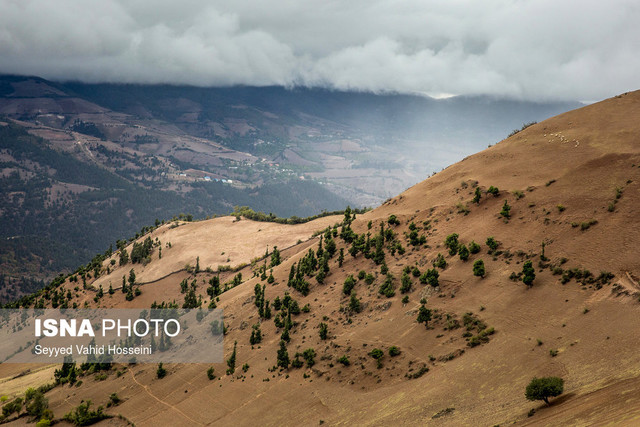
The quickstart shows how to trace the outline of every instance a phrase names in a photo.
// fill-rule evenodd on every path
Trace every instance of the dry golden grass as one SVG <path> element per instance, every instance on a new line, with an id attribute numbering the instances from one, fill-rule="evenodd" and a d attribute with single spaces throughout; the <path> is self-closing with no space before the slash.
<path id="1" fill-rule="evenodd" d="M 312 311 L 295 316 L 297 324 L 288 347 L 290 356 L 309 347 L 317 352 L 315 367 L 271 372 L 281 335 L 271 320 L 262 322 L 263 342 L 253 348 L 249 344 L 251 325 L 260 321 L 252 301 L 254 285 L 260 281 L 243 269 L 244 283 L 221 295 L 219 307 L 225 309 L 227 356 L 237 340 L 237 366 L 247 363 L 251 366 L 245 375 L 226 376 L 224 364 L 214 365 L 218 378 L 209 382 L 204 365 L 172 365 L 166 378 L 155 379 L 155 365 L 130 366 L 123 375 L 97 382 L 88 376 L 80 388 L 57 387 L 47 394 L 57 417 L 87 397 L 102 405 L 113 391 L 125 401 L 107 413 L 122 414 L 137 425 L 317 425 L 322 421 L 330 425 L 485 425 L 504 424 L 585 425 L 594 423 L 637 424 L 640 403 L 636 395 L 640 357 L 636 332 L 640 327 L 638 295 L 640 227 L 640 141 L 640 92 L 634 92 L 549 119 L 444 170 L 356 220 L 352 228 L 359 233 L 366 232 L 368 220 L 373 222 L 372 234 L 393 213 L 402 223 L 394 228 L 407 251 L 403 257 L 387 255 L 388 267 L 396 278 L 396 296 L 388 300 L 376 292 L 382 276 L 371 260 L 348 255 L 341 269 L 333 258 L 324 286 L 311 279 L 311 292 L 306 298 L 286 286 L 290 266 L 317 244 L 317 238 L 283 252 L 284 263 L 273 271 L 277 282 L 265 290 L 270 301 L 288 291 L 303 305 L 309 303 Z M 154 232 L 162 242 L 172 241 L 172 247 L 138 273 L 141 281 L 149 281 L 180 269 L 200 256 L 200 267 L 239 263 L 263 254 L 267 244 L 284 248 L 337 221 L 332 217 L 296 228 L 222 218 Z M 417 265 L 423 272 L 439 252 L 445 254 L 444 237 L 455 232 L 465 244 L 475 240 L 483 250 L 465 262 L 447 255 L 448 268 L 440 272 L 440 287 L 437 291 L 414 280 L 408 304 L 401 304 L 399 281 L 404 265 Z M 430 308 L 460 319 L 469 310 L 496 330 L 489 343 L 469 349 L 462 329 L 444 330 L 445 320 L 433 321 L 431 330 L 414 321 L 422 296 Z M 143 287 L 142 295 L 127 304 L 120 292 L 99 302 L 107 306 L 147 306 L 154 300 L 181 300 L 178 283 L 190 275 L 183 271 Z M 563 285 L 549 268 L 538 268 L 542 241 L 550 264 L 573 268 L 612 272 L 616 277 L 601 289 L 571 281 Z M 561 375 L 565 380 L 565 394 L 547 407 L 524 399 L 524 388 L 533 376 Z M 361 313 L 348 316 L 340 309 L 349 303 L 341 288 L 346 276 L 362 269 L 379 276 L 371 287 L 359 281 L 355 289 L 365 308 Z M 527 257 L 536 265 L 536 278 L 531 288 L 508 278 L 512 272 L 520 272 Z M 411 220 L 421 228 L 429 246 L 412 249 L 403 236 Z M 385 354 L 381 370 L 367 353 L 376 346 L 386 351 L 393 344 L 403 353 L 393 358 Z M 502 191 L 498 198 L 485 194 L 478 206 L 472 202 L 475 181 L 484 191 L 493 185 Z M 501 242 L 499 256 L 490 256 L 484 243 L 489 235 Z M 472 275 L 472 263 L 483 258 L 488 273 L 483 280 Z M 329 323 L 330 340 L 319 340 L 318 322 Z M 511 218 L 507 223 L 498 215 L 506 199 L 511 206 Z M 404 377 L 424 364 L 430 371 L 415 380 Z M 204 294 L 208 273 L 197 276 L 199 294 Z M 458 214 L 455 206 L 460 202 L 469 204 L 469 215 Z M 608 210 L 618 187 L 623 191 L 612 213 Z M 116 284 L 130 265 L 111 273 Z M 352 363 L 347 368 L 336 362 L 345 353 Z M 79 301 L 92 301 L 92 292 L 81 293 Z M 579 224 L 597 221 L 583 231 Z M 526 417 L 531 408 L 538 409 L 533 417 Z M 94 283 L 107 283 L 108 275 Z M 513 196 L 517 189 L 524 197 Z"/>

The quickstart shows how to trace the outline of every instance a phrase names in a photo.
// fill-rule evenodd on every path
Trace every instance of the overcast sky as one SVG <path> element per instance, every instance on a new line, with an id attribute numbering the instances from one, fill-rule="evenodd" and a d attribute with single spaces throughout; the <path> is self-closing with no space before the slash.
<path id="1" fill-rule="evenodd" d="M 0 73 L 32 74 L 51 79 L 96 82 L 180 83 L 200 85 L 304 85 L 357 90 L 413 92 L 432 94 L 485 94 L 530 99 L 597 100 L 640 87 L 640 0 L 341 0 L 0 0 Z"/>

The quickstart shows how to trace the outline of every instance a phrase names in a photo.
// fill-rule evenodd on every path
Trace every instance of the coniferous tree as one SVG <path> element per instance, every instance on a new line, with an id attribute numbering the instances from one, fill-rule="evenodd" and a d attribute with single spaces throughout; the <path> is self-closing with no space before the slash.
<path id="1" fill-rule="evenodd" d="M 129 257 L 126 248 L 123 248 L 120 253 L 119 260 L 119 264 L 120 266 L 125 265 L 129 262 Z"/>
<path id="2" fill-rule="evenodd" d="M 282 368 L 284 369 L 288 369 L 290 362 L 288 352 L 286 346 L 285 340 L 281 340 L 279 349 L 277 353 L 277 366 Z"/>
<path id="3" fill-rule="evenodd" d="M 509 204 L 508 206 L 507 200 L 505 200 L 501 211 L 500 214 L 502 216 L 506 219 L 509 219 L 510 217 L 510 212 L 511 208 Z"/>
<path id="4" fill-rule="evenodd" d="M 355 291 L 352 291 L 350 297 L 349 309 L 353 312 L 358 314 L 361 310 L 361 303 L 359 299 L 358 299 Z"/>
<path id="5" fill-rule="evenodd" d="M 484 277 L 486 273 L 485 266 L 483 260 L 476 260 L 473 266 L 473 274 L 480 277 L 484 278 Z"/>
<path id="6" fill-rule="evenodd" d="M 161 379 L 165 377 L 167 373 L 166 369 L 163 367 L 163 363 L 161 361 L 158 365 L 156 373 L 158 379 Z"/>
<path id="7" fill-rule="evenodd" d="M 420 306 L 418 315 L 417 320 L 418 323 L 424 323 L 426 328 L 428 328 L 428 322 L 431 320 L 432 314 L 431 310 L 426 308 L 423 304 Z"/>
<path id="8" fill-rule="evenodd" d="M 271 310 L 269 302 L 269 300 L 266 300 L 264 304 L 263 312 L 263 316 L 262 316 L 265 320 L 269 320 L 271 317 Z"/>
<path id="9" fill-rule="evenodd" d="M 315 359 L 316 353 L 314 349 L 310 348 L 305 350 L 302 354 L 306 362 L 307 362 L 307 365 L 310 369 L 315 363 Z"/>
<path id="10" fill-rule="evenodd" d="M 378 292 L 388 298 L 394 297 L 395 293 L 393 286 L 393 276 L 389 273 L 388 272 L 385 279 L 383 282 L 380 286 Z"/>
<path id="11" fill-rule="evenodd" d="M 326 238 L 325 241 L 325 250 L 328 255 L 329 259 L 333 257 L 336 251 L 336 245 L 335 241 L 331 238 Z"/>
<path id="12" fill-rule="evenodd" d="M 226 370 L 227 375 L 231 375 L 235 372 L 236 356 L 236 350 L 237 342 L 238 341 L 234 342 L 234 346 L 232 354 L 226 362 L 228 367 L 227 372 Z"/>
<path id="13" fill-rule="evenodd" d="M 453 234 L 448 235 L 445 240 L 445 245 L 449 250 L 449 254 L 452 256 L 457 254 L 458 252 L 458 248 L 459 244 L 458 239 L 459 235 L 457 233 L 453 233 Z"/>
<path id="14" fill-rule="evenodd" d="M 352 291 L 355 286 L 356 282 L 353 276 L 354 275 L 349 275 L 345 280 L 343 286 L 343 292 L 345 295 L 349 295 Z"/>
<path id="15" fill-rule="evenodd" d="M 410 292 L 411 290 L 412 282 L 411 284 L 411 279 L 408 273 L 404 271 L 401 280 L 401 285 L 400 292 L 404 294 Z"/>
<path id="16" fill-rule="evenodd" d="M 481 191 L 479 187 L 475 187 L 475 192 L 473 200 L 474 203 L 479 204 L 482 196 Z"/>
<path id="17" fill-rule="evenodd" d="M 439 275 L 438 271 L 434 268 L 432 269 L 427 269 L 420 277 L 421 284 L 422 283 L 432 285 L 430 286 L 435 287 L 439 286 Z"/>
<path id="18" fill-rule="evenodd" d="M 277 247 L 278 246 L 274 246 L 272 254 L 271 253 L 270 267 L 274 267 L 281 264 L 281 256 L 280 252 Z"/>
<path id="19" fill-rule="evenodd" d="M 534 269 L 531 261 L 526 261 L 523 266 L 522 275 L 522 281 L 528 286 L 532 286 L 533 282 L 535 278 L 535 269 Z"/>
<path id="20" fill-rule="evenodd" d="M 250 344 L 253 345 L 260 343 L 262 340 L 262 335 L 259 324 L 255 324 L 257 325 L 253 325 L 250 340 Z"/>
<path id="21" fill-rule="evenodd" d="M 434 259 L 433 266 L 439 268 L 443 270 L 447 267 L 447 263 L 444 257 L 441 253 L 438 253 L 438 254 L 435 261 Z"/>
<path id="22" fill-rule="evenodd" d="M 379 265 L 383 263 L 385 259 L 385 255 L 383 246 L 384 244 L 384 237 L 382 234 L 376 238 L 375 247 L 375 252 L 373 258 L 374 264 Z"/>
<path id="23" fill-rule="evenodd" d="M 129 273 L 129 276 L 128 281 L 131 288 L 135 283 L 136 281 L 136 276 L 133 268 L 132 268 Z"/>
<path id="24" fill-rule="evenodd" d="M 325 323 L 321 322 L 319 325 L 319 333 L 320 339 L 325 340 L 327 339 L 328 333 L 328 325 Z"/>
<path id="25" fill-rule="evenodd" d="M 220 281 L 219 276 L 213 276 L 209 281 L 209 285 L 210 285 L 207 289 L 207 293 L 212 299 L 221 294 L 220 283 Z"/>
<path id="26" fill-rule="evenodd" d="M 467 261 L 469 257 L 470 253 L 469 250 L 466 245 L 462 244 L 459 247 L 458 253 L 461 260 L 463 261 Z"/>

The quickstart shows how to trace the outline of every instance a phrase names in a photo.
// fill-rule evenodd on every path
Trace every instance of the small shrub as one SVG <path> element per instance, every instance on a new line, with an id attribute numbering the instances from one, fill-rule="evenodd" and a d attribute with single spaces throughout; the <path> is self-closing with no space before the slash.
<path id="1" fill-rule="evenodd" d="M 444 243 L 445 245 L 449 250 L 449 254 L 452 256 L 456 255 L 458 252 L 458 248 L 459 244 L 458 239 L 459 235 L 456 233 L 454 233 L 447 236 Z"/>
<path id="2" fill-rule="evenodd" d="M 377 360 L 381 359 L 384 355 L 384 353 L 381 349 L 375 348 L 369 352 L 368 355 L 373 358 Z"/>
<path id="3" fill-rule="evenodd" d="M 379 293 L 389 298 L 394 297 L 395 293 L 393 285 L 393 277 L 391 274 L 387 274 L 386 278 L 382 284 L 380 286 L 378 290 Z"/>
<path id="4" fill-rule="evenodd" d="M 365 276 L 365 282 L 367 285 L 371 285 L 375 280 L 375 276 L 373 274 L 369 273 Z"/>
<path id="5" fill-rule="evenodd" d="M 352 291 L 351 295 L 350 296 L 349 308 L 351 312 L 355 313 L 359 313 L 361 310 L 361 303 L 359 299 L 357 297 L 355 291 Z"/>
<path id="6" fill-rule="evenodd" d="M 565 205 L 559 204 L 557 206 L 558 211 L 561 213 L 565 211 L 566 209 Z"/>
<path id="7" fill-rule="evenodd" d="M 420 282 L 424 284 L 428 284 L 432 286 L 432 287 L 436 287 L 439 286 L 439 275 L 438 271 L 434 268 L 432 269 L 427 269 L 420 277 Z"/>
<path id="8" fill-rule="evenodd" d="M 495 251 L 496 251 L 499 245 L 499 241 L 498 243 L 494 238 L 494 237 L 491 236 L 486 239 L 486 244 L 489 248 L 490 249 L 489 253 L 491 254 Z"/>
<path id="9" fill-rule="evenodd" d="M 396 215 L 390 215 L 387 222 L 391 225 L 399 225 L 400 223 L 401 222 L 397 219 Z"/>
<path id="10" fill-rule="evenodd" d="M 64 415 L 63 420 L 67 421 L 78 426 L 84 426 L 93 424 L 104 419 L 111 418 L 111 416 L 103 412 L 104 410 L 102 406 L 100 406 L 94 411 L 90 410 L 91 400 L 87 400 L 87 401 L 79 405 L 71 411 Z"/>
<path id="11" fill-rule="evenodd" d="M 515 129 L 507 136 L 510 137 L 515 135 L 526 128 L 536 124 L 537 122 L 535 121 L 531 121 L 533 122 L 524 123 L 520 129 Z"/>
<path id="12" fill-rule="evenodd" d="M 505 199 L 501 212 L 500 210 L 500 215 L 506 219 L 510 219 L 511 214 L 510 213 L 511 207 L 507 202 Z"/>
<path id="13" fill-rule="evenodd" d="M 393 357 L 398 356 L 401 352 L 397 346 L 391 346 L 388 351 L 390 356 Z"/>
<path id="14" fill-rule="evenodd" d="M 460 245 L 458 252 L 459 256 L 462 261 L 467 261 L 469 257 L 470 253 L 470 252 L 466 245 L 462 244 L 463 245 Z"/>
<path id="15" fill-rule="evenodd" d="M 107 407 L 116 406 L 121 402 L 121 400 L 117 394 L 117 393 L 113 392 L 109 397 L 109 402 L 107 403 Z"/>
<path id="16" fill-rule="evenodd" d="M 463 202 L 459 202 L 456 206 L 457 208 L 457 212 L 462 214 L 467 215 L 470 213 L 470 210 L 467 205 L 462 203 Z"/>
<path id="17" fill-rule="evenodd" d="M 469 245 L 469 252 L 472 254 L 476 254 L 480 252 L 481 248 L 481 247 L 479 244 L 472 240 L 470 244 Z"/>
<path id="18" fill-rule="evenodd" d="M 325 323 L 320 323 L 319 326 L 319 333 L 320 339 L 325 340 L 327 339 L 328 333 L 328 325 Z"/>
<path id="19" fill-rule="evenodd" d="M 345 280 L 343 286 L 343 292 L 346 296 L 347 295 L 351 294 L 352 291 L 355 286 L 356 282 L 353 276 L 354 275 L 349 275 Z"/>
<path id="20" fill-rule="evenodd" d="M 438 254 L 436 258 L 433 262 L 433 266 L 439 268 L 443 270 L 447 267 L 447 263 L 443 255 L 439 253 Z"/>

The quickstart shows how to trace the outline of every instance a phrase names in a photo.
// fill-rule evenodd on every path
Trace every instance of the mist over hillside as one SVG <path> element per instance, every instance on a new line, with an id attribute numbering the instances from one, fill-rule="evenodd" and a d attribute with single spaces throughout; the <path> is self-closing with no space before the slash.
<path id="1" fill-rule="evenodd" d="M 0 76 L 1 147 L 3 151 L 0 259 L 6 275 L 45 278 L 85 261 L 120 238 L 132 235 L 141 228 L 182 213 L 198 218 L 229 213 L 238 204 L 280 216 L 309 216 L 346 207 L 375 206 L 451 163 L 505 137 L 513 129 L 574 107 L 577 103 L 543 103 L 503 100 L 486 97 L 458 97 L 438 100 L 423 96 L 332 91 L 324 89 L 269 87 L 202 88 L 187 86 L 62 83 L 24 76 Z"/>

